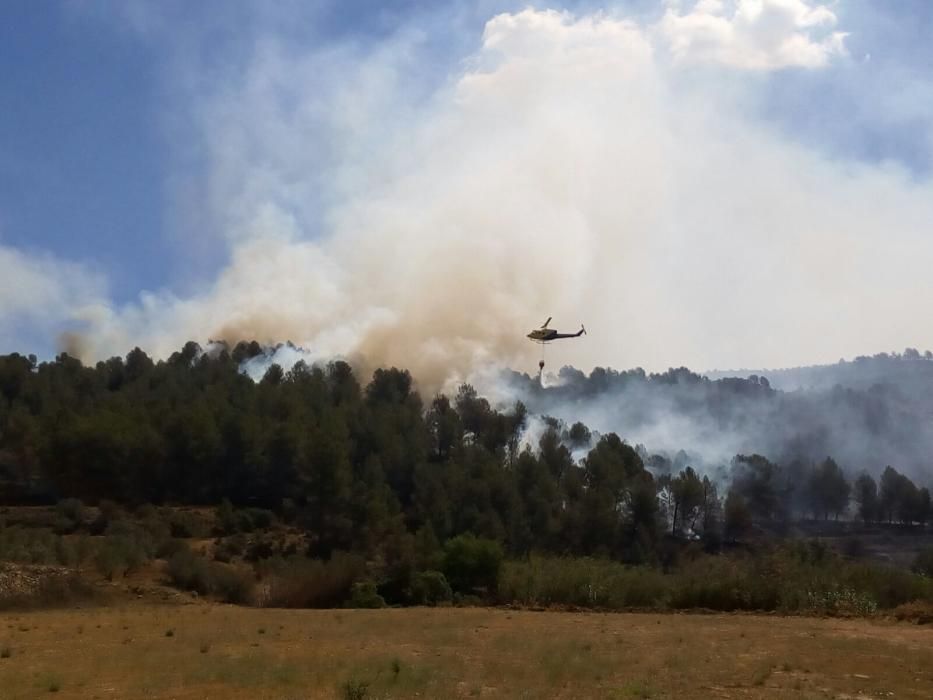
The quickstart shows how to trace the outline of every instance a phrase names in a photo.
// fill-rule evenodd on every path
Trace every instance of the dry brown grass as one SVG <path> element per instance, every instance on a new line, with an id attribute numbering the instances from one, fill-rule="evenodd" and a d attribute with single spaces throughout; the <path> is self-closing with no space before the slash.
<path id="1" fill-rule="evenodd" d="M 186 605 L 146 605 L 0 615 L 0 646 L 11 653 L 0 661 L 0 694 L 4 699 L 46 697 L 67 698 L 451 698 L 455 697 L 560 698 L 927 698 L 933 695 L 933 632 L 926 628 L 892 622 L 737 615 L 686 615 L 542 613 L 479 609 L 305 610 L 261 610 L 201 603 Z"/>
<path id="2" fill-rule="evenodd" d="M 933 603 L 922 601 L 914 601 L 914 602 L 903 604 L 893 610 L 893 615 L 897 620 L 914 622 L 917 624 L 933 624 Z"/>

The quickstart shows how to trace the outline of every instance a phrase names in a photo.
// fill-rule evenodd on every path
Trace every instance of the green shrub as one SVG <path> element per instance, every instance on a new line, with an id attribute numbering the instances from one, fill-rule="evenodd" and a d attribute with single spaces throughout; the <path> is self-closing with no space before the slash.
<path id="1" fill-rule="evenodd" d="M 90 540 L 87 536 L 65 537 L 55 534 L 47 529 L 24 528 L 17 526 L 0 529 L 0 561 L 14 562 L 24 564 L 60 565 L 70 567 L 76 566 L 89 557 L 91 552 Z"/>
<path id="2" fill-rule="evenodd" d="M 57 544 L 62 538 L 46 529 L 35 529 L 16 526 L 0 529 L 0 560 L 25 564 L 59 564 L 58 557 Z"/>
<path id="3" fill-rule="evenodd" d="M 444 574 L 438 571 L 426 571 L 415 574 L 411 581 L 411 599 L 415 604 L 424 605 L 438 605 L 438 604 L 452 601 L 452 590 Z"/>
<path id="4" fill-rule="evenodd" d="M 215 511 L 218 535 L 231 535 L 237 533 L 248 533 L 269 528 L 275 521 L 274 513 L 266 509 L 256 508 L 234 509 L 229 500 L 224 499 Z"/>
<path id="5" fill-rule="evenodd" d="M 444 546 L 443 562 L 442 569 L 453 590 L 462 593 L 471 593 L 476 591 L 495 592 L 503 559 L 501 544 L 495 541 L 476 537 L 468 532 L 447 541 Z"/>
<path id="6" fill-rule="evenodd" d="M 75 546 L 70 540 L 63 537 L 56 538 L 54 546 L 55 550 L 55 556 L 57 563 L 63 566 L 72 567 L 79 563 L 78 555 Z"/>
<path id="7" fill-rule="evenodd" d="M 670 580 L 658 571 L 647 567 L 631 567 L 606 559 L 546 557 L 532 556 L 527 560 L 504 565 L 499 585 L 499 601 L 513 602 L 532 607 L 565 606 L 612 609 L 656 607 L 664 604 Z"/>
<path id="8" fill-rule="evenodd" d="M 215 510 L 216 528 L 219 535 L 228 535 L 236 532 L 235 513 L 231 502 L 225 498 L 221 502 Z"/>
<path id="9" fill-rule="evenodd" d="M 866 563 L 852 563 L 842 566 L 832 566 L 833 575 L 840 585 L 871 596 L 881 609 L 892 609 L 902 604 L 918 600 L 933 601 L 933 579 L 891 566 Z"/>
<path id="10" fill-rule="evenodd" d="M 57 524 L 56 528 L 60 534 L 65 534 L 73 532 L 85 524 L 86 512 L 84 505 L 79 499 L 73 498 L 66 498 L 58 502 L 56 506 Z"/>
<path id="11" fill-rule="evenodd" d="M 254 584 L 251 576 L 245 572 L 225 565 L 209 561 L 185 548 L 178 551 L 168 561 L 168 574 L 173 585 L 182 589 L 196 592 L 201 595 L 214 595 L 225 602 L 240 604 L 250 602 Z"/>
<path id="12" fill-rule="evenodd" d="M 98 572 L 108 580 L 123 576 L 126 571 L 126 566 L 121 555 L 111 542 L 107 542 L 98 547 L 97 551 L 94 558 L 94 565 Z"/>
<path id="13" fill-rule="evenodd" d="M 129 572 L 140 567 L 152 558 L 156 552 L 156 547 L 149 533 L 127 521 L 114 521 L 108 528 L 107 533 L 98 544 L 95 559 L 95 564 L 99 572 L 109 580 L 119 576 L 124 576 Z"/>
<path id="14" fill-rule="evenodd" d="M 819 542 L 790 542 L 772 550 L 750 555 L 705 557 L 678 570 L 673 575 L 674 587 L 670 605 L 675 608 L 707 608 L 719 610 L 779 610 L 785 612 L 820 612 L 830 614 L 870 614 L 878 606 L 891 607 L 919 592 L 916 585 L 921 580 L 907 572 L 846 560 Z"/>
<path id="15" fill-rule="evenodd" d="M 218 561 L 228 563 L 237 557 L 242 557 L 246 550 L 248 542 L 245 535 L 239 533 L 232 536 L 219 539 L 215 542 L 214 555 L 214 559 Z"/>
<path id="16" fill-rule="evenodd" d="M 171 537 L 176 538 L 196 538 L 205 536 L 208 530 L 206 526 L 196 514 L 182 511 L 171 511 L 166 519 Z"/>
<path id="17" fill-rule="evenodd" d="M 453 605 L 457 607 L 479 607 L 483 605 L 483 599 L 476 595 L 455 593 L 452 600 Z"/>
<path id="18" fill-rule="evenodd" d="M 116 503 L 105 499 L 100 501 L 98 508 L 98 515 L 89 525 L 89 532 L 93 535 L 99 535 L 104 533 L 111 522 L 122 518 L 124 515 L 122 508 Z"/>
<path id="19" fill-rule="evenodd" d="M 272 534 L 267 534 L 256 537 L 247 545 L 244 557 L 248 560 L 253 562 L 274 557 L 283 555 L 285 547 L 281 539 Z"/>
<path id="20" fill-rule="evenodd" d="M 56 535 L 64 535 L 73 533 L 78 529 L 78 525 L 73 521 L 67 518 L 59 516 L 56 516 L 53 520 L 52 529 Z"/>
<path id="21" fill-rule="evenodd" d="M 347 602 L 347 606 L 353 608 L 367 608 L 371 609 L 382 608 L 386 606 L 385 600 L 378 594 L 375 583 L 370 582 L 360 582 L 352 584 L 351 594 Z"/>
<path id="22" fill-rule="evenodd" d="M 161 540 L 168 539 L 167 527 L 155 528 L 156 532 L 146 523 L 135 523 L 128 520 L 114 520 L 108 526 L 104 534 L 106 538 L 129 540 L 144 553 L 147 558 L 151 558 L 155 553 Z"/>
<path id="23" fill-rule="evenodd" d="M 96 550 L 95 544 L 92 537 L 85 535 L 78 535 L 73 542 L 73 547 L 75 554 L 76 562 L 76 566 L 82 565 L 93 557 Z"/>
<path id="24" fill-rule="evenodd" d="M 256 508 L 246 508 L 237 512 L 236 519 L 238 531 L 243 532 L 252 532 L 258 530 L 263 530 L 271 527 L 275 520 L 274 514 L 271 510 Z"/>
<path id="25" fill-rule="evenodd" d="M 218 564 L 210 564 L 212 575 L 212 594 L 219 598 L 224 602 L 232 604 L 242 605 L 251 604 L 255 583 L 252 575 L 242 570 Z"/>
<path id="26" fill-rule="evenodd" d="M 211 588 L 209 562 L 203 558 L 195 554 L 186 546 L 178 550 L 168 561 L 167 569 L 170 580 L 175 586 L 185 590 L 194 591 L 202 595 L 210 594 Z"/>
<path id="27" fill-rule="evenodd" d="M 154 509 L 144 509 L 145 517 L 138 519 L 135 523 L 125 519 L 117 519 L 111 522 L 106 532 L 110 534 L 121 533 L 134 534 L 138 536 L 147 536 L 153 550 L 162 543 L 172 537 L 169 523 L 161 517 L 158 511 Z"/>
<path id="28" fill-rule="evenodd" d="M 499 580 L 498 602 L 533 606 L 565 605 L 590 608 L 666 607 L 672 609 L 756 610 L 843 615 L 870 615 L 880 609 L 891 609 L 911 601 L 933 601 L 933 580 L 901 569 L 848 560 L 819 545 L 808 543 L 791 543 L 754 555 L 701 555 L 664 574 L 653 568 L 627 566 L 607 560 L 581 558 L 531 557 L 527 560 L 506 562 Z"/>
<path id="29" fill-rule="evenodd" d="M 746 610 L 774 610 L 777 604 L 776 583 L 766 580 L 758 581 L 748 562 L 742 559 L 725 557 L 705 557 L 687 565 L 672 576 L 669 606 L 675 609 L 709 609 L 721 611 Z"/>

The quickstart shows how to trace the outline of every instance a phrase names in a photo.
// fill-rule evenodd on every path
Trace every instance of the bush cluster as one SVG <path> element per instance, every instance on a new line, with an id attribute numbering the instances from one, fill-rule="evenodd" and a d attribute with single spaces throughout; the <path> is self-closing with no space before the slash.
<path id="1" fill-rule="evenodd" d="M 451 539 L 443 547 L 443 571 L 453 591 L 469 594 L 476 593 L 495 593 L 504 556 L 501 545 L 495 541 L 476 537 L 469 532 Z"/>
<path id="2" fill-rule="evenodd" d="M 500 579 L 497 601 L 528 606 L 568 606 L 603 609 L 627 609 L 632 608 L 772 611 L 837 615 L 869 615 L 880 609 L 889 610 L 913 601 L 933 601 L 933 581 L 893 567 L 851 562 L 828 552 L 815 562 L 806 553 L 809 548 L 790 545 L 757 555 L 701 556 L 667 573 L 645 567 L 630 567 L 614 561 L 583 558 L 530 557 L 526 560 L 506 562 Z"/>
<path id="3" fill-rule="evenodd" d="M 365 581 L 352 584 L 350 597 L 347 601 L 347 607 L 376 609 L 385 607 L 386 603 L 384 599 L 377 591 L 376 584 L 370 581 Z"/>
<path id="4" fill-rule="evenodd" d="M 248 533 L 269 528 L 275 521 L 275 514 L 270 510 L 252 507 L 235 509 L 229 500 L 224 499 L 216 510 L 216 530 L 219 535 L 232 535 L 238 533 Z"/>
<path id="5" fill-rule="evenodd" d="M 0 610 L 20 610 L 34 608 L 46 608 L 70 605 L 80 601 L 88 601 L 96 598 L 96 593 L 93 587 L 76 573 L 52 569 L 33 569 L 26 572 L 33 581 L 28 587 L 13 586 L 6 587 L 3 580 L 11 574 L 0 566 Z"/>
<path id="6" fill-rule="evenodd" d="M 354 585 L 366 580 L 366 563 L 361 556 L 337 552 L 328 560 L 309 559 L 305 557 L 275 558 L 259 562 L 257 566 L 261 579 L 261 583 L 258 603 L 265 607 L 300 608 L 340 607 L 350 598 Z"/>
<path id="7" fill-rule="evenodd" d="M 412 578 L 410 589 L 410 600 L 417 605 L 435 606 L 448 603 L 452 600 L 453 592 L 444 574 L 438 571 L 425 571 L 415 574 Z"/>
<path id="8" fill-rule="evenodd" d="M 927 601 L 914 601 L 900 605 L 895 608 L 893 613 L 895 618 L 902 621 L 910 621 L 919 624 L 933 624 L 933 602 Z"/>
<path id="9" fill-rule="evenodd" d="M 252 602 L 254 579 L 249 573 L 227 565 L 211 561 L 194 553 L 187 548 L 181 548 L 168 561 L 168 574 L 173 585 L 182 589 L 196 592 L 201 595 L 214 596 L 227 603 L 244 604 Z"/>
<path id="10" fill-rule="evenodd" d="M 14 527 L 0 528 L 0 560 L 24 564 L 36 564 L 72 566 L 78 563 L 82 540 L 69 540 L 46 529 L 33 529 L 16 526 Z"/>
<path id="11" fill-rule="evenodd" d="M 498 589 L 498 602 L 533 607 L 565 606 L 604 609 L 620 609 L 664 606 L 669 592 L 669 579 L 659 571 L 648 567 L 630 567 L 610 560 L 591 558 L 564 558 L 532 556 L 528 560 L 507 562 L 503 568 Z"/>

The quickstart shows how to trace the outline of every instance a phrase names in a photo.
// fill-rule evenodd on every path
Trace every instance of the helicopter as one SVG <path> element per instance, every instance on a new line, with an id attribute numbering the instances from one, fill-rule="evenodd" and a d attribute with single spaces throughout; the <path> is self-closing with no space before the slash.
<path id="1" fill-rule="evenodd" d="M 581 329 L 575 333 L 560 333 L 556 330 L 547 328 L 553 317 L 549 317 L 540 328 L 532 331 L 526 336 L 533 341 L 544 344 L 554 340 L 579 337 L 587 333 L 584 327 L 581 323 Z"/>

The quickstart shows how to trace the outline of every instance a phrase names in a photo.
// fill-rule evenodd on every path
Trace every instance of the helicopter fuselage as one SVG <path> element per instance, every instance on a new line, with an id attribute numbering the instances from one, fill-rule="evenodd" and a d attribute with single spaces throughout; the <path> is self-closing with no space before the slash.
<path id="1" fill-rule="evenodd" d="M 585 334 L 585 330 L 581 325 L 581 329 L 576 333 L 560 333 L 556 330 L 545 328 L 536 329 L 527 334 L 528 338 L 536 342 L 542 343 L 546 343 L 554 340 L 566 338 L 575 338 Z"/>

